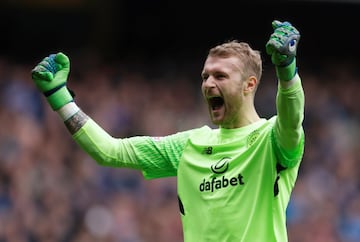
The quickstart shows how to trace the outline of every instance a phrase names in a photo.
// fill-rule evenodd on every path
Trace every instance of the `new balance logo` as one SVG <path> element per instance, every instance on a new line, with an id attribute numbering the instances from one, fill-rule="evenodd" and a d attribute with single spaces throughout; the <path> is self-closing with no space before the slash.
<path id="1" fill-rule="evenodd" d="M 213 147 L 209 146 L 210 147 L 205 147 L 203 151 L 203 154 L 208 154 L 209 155 L 213 153 Z"/>

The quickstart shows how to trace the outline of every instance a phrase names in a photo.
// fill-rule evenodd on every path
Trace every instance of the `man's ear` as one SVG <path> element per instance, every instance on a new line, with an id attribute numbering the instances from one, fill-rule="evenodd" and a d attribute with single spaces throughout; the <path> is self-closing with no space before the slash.
<path id="1" fill-rule="evenodd" d="M 254 76 L 250 76 L 244 83 L 244 94 L 251 94 L 255 93 L 257 87 L 258 81 L 256 77 Z"/>

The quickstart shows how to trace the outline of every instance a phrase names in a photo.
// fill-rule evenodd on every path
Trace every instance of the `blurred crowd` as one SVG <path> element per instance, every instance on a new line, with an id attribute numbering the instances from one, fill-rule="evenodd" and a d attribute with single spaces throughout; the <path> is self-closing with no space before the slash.
<path id="1" fill-rule="evenodd" d="M 35 88 L 31 80 L 30 72 L 35 63 L 21 63 L 0 57 L 0 242 L 182 242 L 182 231 L 177 201 L 176 178 L 145 180 L 139 171 L 99 166 L 76 145 L 57 114 L 52 111 L 42 95 Z M 328 62 L 315 69 L 300 67 L 299 72 L 302 78 L 306 99 L 304 127 L 306 136 L 305 154 L 287 212 L 289 242 L 355 242 L 360 240 L 360 74 L 351 63 L 335 64 Z M 106 130 L 115 137 L 125 137 L 137 135 L 161 136 L 210 124 L 200 91 L 201 80 L 200 75 L 202 63 L 192 64 L 179 61 L 161 60 L 147 63 L 135 62 L 124 63 L 118 62 L 104 63 L 93 58 L 75 57 L 72 61 L 72 67 L 68 87 L 74 91 L 77 104 Z M 264 67 L 264 74 L 256 96 L 256 106 L 261 116 L 269 117 L 275 114 L 276 79 L 271 65 Z"/>

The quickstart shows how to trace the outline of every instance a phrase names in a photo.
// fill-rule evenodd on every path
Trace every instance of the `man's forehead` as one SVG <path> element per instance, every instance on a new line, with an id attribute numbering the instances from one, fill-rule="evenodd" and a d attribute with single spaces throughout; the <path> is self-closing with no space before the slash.
<path id="1" fill-rule="evenodd" d="M 240 59 L 234 56 L 226 57 L 220 57 L 208 56 L 204 64 L 203 72 L 215 70 L 229 69 L 234 70 L 240 70 L 241 64 L 241 63 Z"/>

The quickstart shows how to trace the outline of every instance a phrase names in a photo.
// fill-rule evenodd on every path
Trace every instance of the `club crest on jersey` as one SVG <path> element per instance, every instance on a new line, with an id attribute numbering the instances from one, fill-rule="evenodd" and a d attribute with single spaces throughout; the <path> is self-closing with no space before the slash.
<path id="1" fill-rule="evenodd" d="M 260 133 L 258 130 L 255 130 L 249 134 L 247 138 L 247 146 L 249 147 L 253 145 L 253 144 L 257 139 Z"/>

